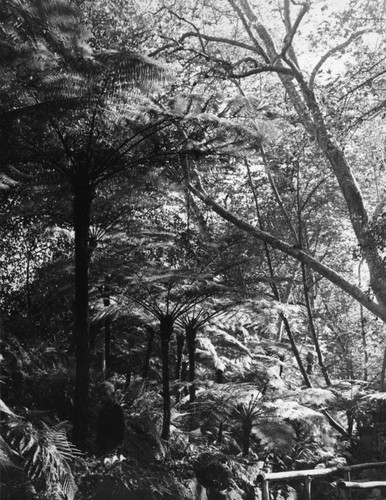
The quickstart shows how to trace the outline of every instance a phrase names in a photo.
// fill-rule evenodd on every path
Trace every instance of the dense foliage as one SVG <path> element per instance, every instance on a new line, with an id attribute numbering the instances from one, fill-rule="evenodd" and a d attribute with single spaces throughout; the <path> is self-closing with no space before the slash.
<path id="1" fill-rule="evenodd" d="M 377 0 L 299 1 L 256 2 L 245 0 L 150 0 L 144 5 L 134 1 L 5 0 L 0 7 L 0 242 L 1 417 L 0 456 L 2 499 L 206 499 L 251 500 L 260 498 L 260 479 L 268 471 L 287 471 L 385 459 L 386 288 L 385 73 L 385 10 Z M 101 387 L 115 389 L 114 407 L 126 420 L 122 444 L 103 453 L 98 446 Z M 338 498 L 334 478 L 328 476 L 314 485 L 318 498 Z M 297 498 L 302 484 L 272 483 L 277 498 Z M 373 469 L 374 478 L 385 479 Z"/>

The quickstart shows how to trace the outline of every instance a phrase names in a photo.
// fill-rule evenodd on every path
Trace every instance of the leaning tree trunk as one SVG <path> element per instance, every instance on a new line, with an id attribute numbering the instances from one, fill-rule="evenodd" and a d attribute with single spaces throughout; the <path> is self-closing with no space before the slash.
<path id="1" fill-rule="evenodd" d="M 171 408 L 170 381 L 169 353 L 170 347 L 170 342 L 173 332 L 174 324 L 174 320 L 172 316 L 168 314 L 161 317 L 160 322 L 161 350 L 162 354 L 163 398 L 163 422 L 161 436 L 164 440 L 168 440 L 170 436 Z"/>
<path id="2" fill-rule="evenodd" d="M 290 342 L 292 351 L 296 359 L 300 371 L 303 377 L 304 382 L 307 387 L 311 388 L 312 386 L 311 382 L 305 369 L 288 321 L 284 314 L 280 312 L 279 317 L 279 321 L 283 324 Z M 270 249 L 267 242 L 263 239 L 263 244 L 268 268 L 271 279 L 271 287 L 275 300 L 282 302 L 279 290 L 275 280 L 275 275 L 271 255 Z M 252 178 L 249 164 L 246 160 L 247 174 L 248 172 L 248 179 L 251 189 L 253 197 L 260 230 L 264 231 L 265 229 L 260 210 L 258 197 Z M 270 176 L 271 185 L 274 191 L 277 195 L 276 197 L 280 206 L 284 209 L 282 202 L 272 178 Z M 284 210 L 286 218 L 292 228 L 289 217 L 286 211 Z M 264 152 L 263 154 L 265 163 L 267 164 Z M 266 170 L 269 172 L 268 164 Z"/>
<path id="3" fill-rule="evenodd" d="M 303 378 L 306 387 L 311 388 L 312 386 L 311 382 L 303 363 L 297 346 L 294 338 L 288 321 L 284 314 L 281 313 L 280 316 L 284 324 L 285 329 L 287 333 L 288 338 L 290 342 L 292 351 L 294 355 Z"/>
<path id="4" fill-rule="evenodd" d="M 301 266 L 302 270 L 302 274 L 303 288 L 307 313 L 309 324 L 309 326 L 318 359 L 318 363 L 320 367 L 325 381 L 327 386 L 331 386 L 331 383 L 327 369 L 324 362 L 316 329 L 314 319 L 312 307 L 309 294 L 310 292 L 309 279 L 307 279 L 307 271 L 306 267 L 302 262 Z"/>
<path id="5" fill-rule="evenodd" d="M 363 198 L 352 171 L 343 151 L 336 140 L 332 136 L 327 126 L 313 89 L 313 82 L 307 82 L 293 60 L 289 59 L 284 49 L 290 47 L 294 33 L 288 33 L 288 46 L 283 48 L 282 54 L 278 54 L 271 36 L 255 14 L 248 0 L 229 0 L 233 8 L 245 26 L 248 25 L 248 33 L 251 42 L 258 53 L 263 56 L 267 65 L 272 65 L 280 80 L 305 129 L 316 141 L 336 178 L 347 207 L 352 227 L 369 270 L 370 284 L 378 303 L 368 304 L 358 298 L 359 294 L 351 295 L 386 323 L 386 266 L 378 249 L 376 238 L 371 229 L 371 224 L 365 207 Z M 386 347 L 380 389 L 385 390 L 384 386 L 386 366 Z M 303 3 L 301 15 L 305 14 L 309 7 L 309 3 Z M 338 284 L 343 290 L 348 291 L 346 285 L 345 288 Z M 285 74 L 285 70 L 290 71 L 291 75 Z M 310 267 L 319 272 L 311 263 Z M 335 285 L 337 281 L 331 280 Z M 326 277 L 326 274 L 319 273 Z"/>
<path id="6" fill-rule="evenodd" d="M 73 189 L 74 194 L 73 203 L 73 214 L 75 237 L 75 289 L 74 312 L 74 333 L 76 364 L 73 427 L 73 440 L 79 447 L 84 448 L 88 432 L 88 412 L 90 357 L 89 314 L 89 264 L 90 260 L 89 241 L 90 214 L 92 199 L 92 191 L 86 170 L 78 172 L 74 178 Z"/>

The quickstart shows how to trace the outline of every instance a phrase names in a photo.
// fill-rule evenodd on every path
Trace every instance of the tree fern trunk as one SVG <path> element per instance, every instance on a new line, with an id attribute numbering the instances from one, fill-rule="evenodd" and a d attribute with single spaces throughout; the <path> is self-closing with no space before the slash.
<path id="1" fill-rule="evenodd" d="M 252 422 L 248 419 L 246 419 L 242 424 L 242 441 L 243 455 L 244 457 L 248 456 L 250 447 L 250 440 L 252 429 Z"/>
<path id="2" fill-rule="evenodd" d="M 180 380 L 183 351 L 184 344 L 185 340 L 183 334 L 178 334 L 177 337 L 177 355 L 175 371 L 175 380 Z"/>
<path id="3" fill-rule="evenodd" d="M 170 315 L 166 315 L 161 318 L 160 323 L 161 348 L 162 356 L 163 396 L 163 422 L 161 436 L 164 440 L 168 440 L 170 436 L 171 406 L 170 383 L 169 351 L 171 338 L 173 331 L 174 323 L 173 319 Z"/>
<path id="4" fill-rule="evenodd" d="M 108 379 L 111 374 L 111 319 L 107 316 L 104 321 L 104 327 L 105 331 L 104 340 L 104 370 L 105 378 Z M 103 298 L 104 305 L 106 308 L 110 305 L 110 301 L 109 296 Z"/>
<path id="5" fill-rule="evenodd" d="M 106 379 L 110 377 L 111 373 L 111 322 L 110 318 L 106 318 L 105 321 L 105 373 L 105 377 Z"/>
<path id="6" fill-rule="evenodd" d="M 194 381 L 195 381 L 195 360 L 196 342 L 197 328 L 191 325 L 186 326 L 186 334 L 188 351 L 189 365 L 189 384 L 190 382 L 189 391 L 189 401 L 194 403 L 196 394 L 196 389 Z"/>
<path id="7" fill-rule="evenodd" d="M 155 334 L 155 332 L 153 328 L 149 326 L 148 329 L 148 333 L 149 333 L 147 346 L 144 365 L 143 366 L 142 376 L 144 379 L 148 377 L 149 373 L 150 361 L 152 353 Z"/>
<path id="8" fill-rule="evenodd" d="M 74 177 L 73 187 L 74 191 L 73 206 L 73 214 L 75 237 L 75 290 L 74 313 L 74 331 L 76 364 L 73 427 L 73 440 L 79 447 L 83 448 L 87 439 L 88 427 L 89 372 L 90 368 L 90 347 L 89 324 L 89 264 L 90 260 L 89 247 L 89 236 L 90 214 L 92 199 L 92 192 L 86 172 L 79 172 Z"/>

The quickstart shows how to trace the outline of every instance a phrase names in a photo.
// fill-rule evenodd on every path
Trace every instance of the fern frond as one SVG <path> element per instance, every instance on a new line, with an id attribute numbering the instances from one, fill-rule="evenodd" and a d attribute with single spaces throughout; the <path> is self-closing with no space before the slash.
<path id="1" fill-rule="evenodd" d="M 51 428 L 43 422 L 37 427 L 23 419 L 13 419 L 6 423 L 6 431 L 7 439 L 12 447 L 24 458 L 24 471 L 35 486 L 37 490 L 43 490 L 54 499 L 56 494 L 60 498 L 71 500 L 75 497 L 77 489 L 70 464 L 82 455 L 67 438 L 68 422 L 62 422 Z"/>
<path id="2" fill-rule="evenodd" d="M 21 458 L 8 444 L 3 438 L 4 437 L 0 436 L 0 470 L 3 470 L 11 467 L 12 468 L 19 468 L 15 463 L 15 457 L 17 457 Z"/>
<path id="3" fill-rule="evenodd" d="M 8 407 L 3 401 L 4 400 L 0 399 L 0 412 L 13 417 L 16 417 L 15 413 L 11 411 Z"/>

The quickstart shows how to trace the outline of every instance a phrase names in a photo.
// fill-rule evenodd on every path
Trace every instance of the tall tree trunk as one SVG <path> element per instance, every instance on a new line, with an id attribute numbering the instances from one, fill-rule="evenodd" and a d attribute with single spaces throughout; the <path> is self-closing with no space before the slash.
<path id="1" fill-rule="evenodd" d="M 385 346 L 384 352 L 382 368 L 381 372 L 380 391 L 382 392 L 386 392 L 386 387 L 385 383 L 386 375 L 386 348 Z"/>
<path id="2" fill-rule="evenodd" d="M 303 378 L 305 385 L 310 389 L 312 385 L 306 370 L 300 356 L 300 354 L 298 349 L 294 338 L 288 321 L 286 317 L 282 313 L 281 315 L 285 329 L 290 342 L 292 351 L 294 355 Z"/>
<path id="3" fill-rule="evenodd" d="M 148 332 L 148 340 L 146 352 L 144 365 L 143 366 L 142 376 L 145 380 L 149 375 L 149 373 L 150 361 L 151 357 L 153 348 L 155 333 L 155 331 L 153 327 L 150 326 L 147 328 Z"/>
<path id="4" fill-rule="evenodd" d="M 368 380 L 368 353 L 366 333 L 365 323 L 366 323 L 364 312 L 364 309 L 362 305 L 360 305 L 360 316 L 361 334 L 363 350 L 364 358 L 364 363 L 363 380 L 366 381 Z M 361 267 L 364 260 L 361 260 L 358 266 L 358 283 L 361 288 L 362 282 Z"/>
<path id="5" fill-rule="evenodd" d="M 284 314 L 280 312 L 279 317 L 279 325 L 283 324 L 290 342 L 292 351 L 294 355 L 306 386 L 310 388 L 312 387 L 309 377 L 305 369 L 288 321 Z M 282 302 L 278 287 L 275 281 L 275 276 L 270 249 L 267 242 L 263 239 L 263 244 L 267 263 L 271 280 L 271 286 L 275 300 Z M 257 193 L 252 178 L 249 164 L 246 160 L 247 174 L 248 172 L 248 179 L 254 199 L 255 207 L 260 229 L 263 232 L 265 228 L 261 215 Z M 271 178 L 271 184 L 275 191 L 277 190 Z M 268 167 L 266 159 L 264 154 L 264 160 L 268 169 Z M 278 199 L 280 205 L 282 206 L 281 200 Z"/>
<path id="6" fill-rule="evenodd" d="M 366 381 L 368 380 L 368 354 L 367 341 L 366 334 L 365 321 L 364 310 L 362 305 L 360 305 L 360 309 L 361 329 L 361 333 L 364 361 L 363 380 Z"/>
<path id="7" fill-rule="evenodd" d="M 104 341 L 105 366 L 105 378 L 108 379 L 111 374 L 111 321 L 110 317 L 106 317 L 104 321 L 105 334 Z M 104 297 L 104 306 L 107 307 L 110 305 L 110 301 L 109 297 Z"/>
<path id="8" fill-rule="evenodd" d="M 245 419 L 242 423 L 242 445 L 243 451 L 242 453 L 244 457 L 247 457 L 249 453 L 250 445 L 250 441 L 252 429 L 252 423 L 249 419 Z"/>
<path id="9" fill-rule="evenodd" d="M 28 318 L 31 319 L 31 311 L 32 307 L 31 294 L 30 271 L 31 263 L 31 252 L 27 247 L 26 254 L 27 263 L 26 266 L 26 294 L 27 310 Z"/>
<path id="10" fill-rule="evenodd" d="M 105 344 L 104 348 L 105 352 L 105 377 L 106 379 L 110 377 L 111 375 L 111 319 L 107 317 L 104 322 L 105 332 Z"/>
<path id="11" fill-rule="evenodd" d="M 301 264 L 302 270 L 302 274 L 303 288 L 306 306 L 309 325 L 310 330 L 318 359 L 318 363 L 320 367 L 325 381 L 327 386 L 331 386 L 331 382 L 324 362 L 314 322 L 313 311 L 309 295 L 310 289 L 307 277 L 307 271 L 306 267 L 303 263 Z"/>
<path id="12" fill-rule="evenodd" d="M 88 432 L 88 413 L 90 357 L 89 312 L 89 264 L 90 260 L 89 241 L 90 214 L 92 199 L 92 191 L 86 171 L 81 171 L 75 176 L 73 187 L 74 192 L 73 205 L 73 214 L 75 237 L 75 289 L 74 312 L 74 330 L 76 365 L 73 425 L 73 440 L 78 447 L 84 448 Z"/>
<path id="13" fill-rule="evenodd" d="M 186 335 L 188 351 L 189 367 L 189 400 L 191 403 L 195 401 L 196 396 L 195 377 L 195 361 L 196 343 L 197 329 L 194 325 L 188 324 L 186 327 Z"/>
<path id="14" fill-rule="evenodd" d="M 275 70 L 306 131 L 315 139 L 321 151 L 328 162 L 337 180 L 348 210 L 350 221 L 369 271 L 371 287 L 378 302 L 377 307 L 368 307 L 363 301 L 356 299 L 386 323 L 386 267 L 378 248 L 376 238 L 372 231 L 362 195 L 352 171 L 342 150 L 329 131 L 318 103 L 312 86 L 304 78 L 295 63 L 288 58 L 285 51 L 280 54 L 276 51 L 274 42 L 264 25 L 259 21 L 248 0 L 228 0 L 244 25 L 255 50 L 262 56 L 267 64 L 275 65 Z M 384 387 L 385 374 L 383 370 L 381 378 L 381 391 Z M 302 6 L 302 14 L 303 16 L 309 7 L 308 3 Z M 386 371 L 386 348 L 383 366 Z M 284 74 L 284 70 L 291 70 L 292 75 Z M 382 310 L 381 314 L 376 314 L 375 309 Z"/>
<path id="15" fill-rule="evenodd" d="M 170 342 L 174 326 L 174 318 L 167 314 L 161 317 L 160 322 L 161 350 L 162 354 L 163 398 L 163 421 L 161 435 L 161 439 L 168 440 L 170 436 L 171 408 L 170 381 L 169 353 L 170 347 Z"/>
<path id="16" fill-rule="evenodd" d="M 175 370 L 175 380 L 180 380 L 183 351 L 185 340 L 184 336 L 182 333 L 178 333 L 177 338 L 177 354 Z"/>

